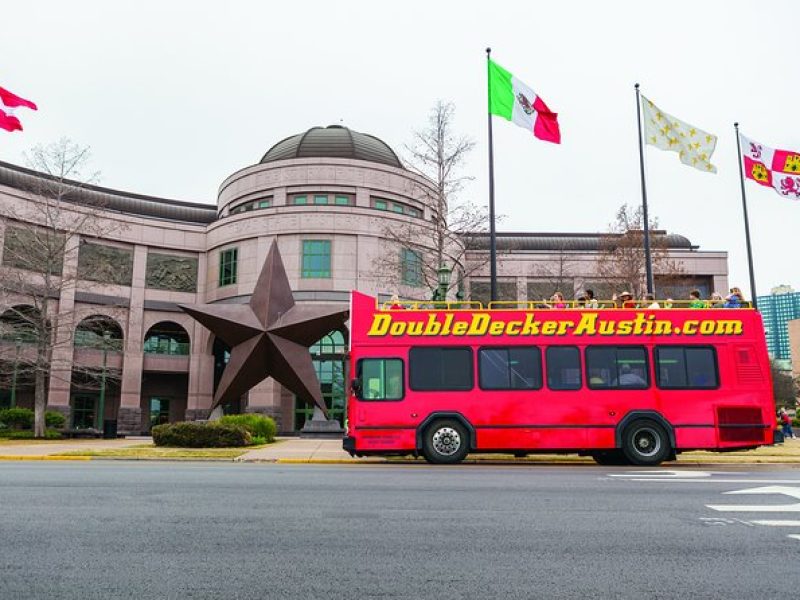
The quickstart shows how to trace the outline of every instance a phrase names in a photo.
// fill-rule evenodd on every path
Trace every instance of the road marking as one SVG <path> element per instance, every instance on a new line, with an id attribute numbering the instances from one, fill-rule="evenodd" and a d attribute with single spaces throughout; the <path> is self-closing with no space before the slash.
<path id="1" fill-rule="evenodd" d="M 655 472 L 651 470 L 647 471 L 635 471 L 623 473 L 613 473 L 609 474 L 610 477 L 623 478 L 629 478 L 636 479 L 645 477 L 649 480 L 660 480 L 682 478 L 689 479 L 711 477 L 712 473 L 703 471 L 689 471 L 667 470 Z"/>
<path id="2" fill-rule="evenodd" d="M 753 520 L 752 523 L 760 525 L 778 527 L 800 527 L 800 520 Z"/>
<path id="3" fill-rule="evenodd" d="M 709 508 L 722 512 L 800 512 L 800 502 L 799 503 L 775 505 L 705 505 Z M 762 487 L 725 492 L 725 494 L 737 495 L 750 494 L 756 495 L 775 494 L 781 494 L 789 496 L 795 499 L 800 500 L 800 488 L 784 486 L 766 486 Z"/>

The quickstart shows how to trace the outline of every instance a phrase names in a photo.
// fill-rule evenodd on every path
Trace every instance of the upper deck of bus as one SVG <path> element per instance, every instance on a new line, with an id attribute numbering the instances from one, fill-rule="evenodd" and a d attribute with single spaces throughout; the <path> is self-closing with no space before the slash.
<path id="1" fill-rule="evenodd" d="M 533 342 L 552 344 L 579 344 L 581 339 L 593 344 L 648 343 L 696 343 L 715 344 L 735 341 L 756 343 L 765 347 L 761 315 L 751 307 L 733 308 L 689 308 L 688 303 L 672 302 L 671 308 L 615 308 L 604 302 L 597 308 L 587 308 L 576 303 L 569 303 L 563 308 L 549 308 L 540 302 L 494 302 L 485 307 L 476 302 L 454 302 L 406 301 L 380 303 L 373 297 L 354 291 L 351 297 L 351 346 L 436 345 L 529 344 Z"/>

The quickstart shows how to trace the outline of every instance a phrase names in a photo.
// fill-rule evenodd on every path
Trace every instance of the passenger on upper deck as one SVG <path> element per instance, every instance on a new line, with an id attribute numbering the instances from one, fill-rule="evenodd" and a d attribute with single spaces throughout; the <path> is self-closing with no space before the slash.
<path id="1" fill-rule="evenodd" d="M 708 308 L 708 303 L 702 299 L 699 290 L 694 289 L 689 294 L 689 298 L 690 302 L 688 307 L 694 309 L 699 309 Z"/>
<path id="2" fill-rule="evenodd" d="M 659 303 L 655 299 L 655 295 L 648 293 L 643 296 L 643 300 L 640 306 L 644 308 L 651 309 L 660 309 L 661 307 Z"/>
<path id="3" fill-rule="evenodd" d="M 616 297 L 621 303 L 621 308 L 629 309 L 632 308 L 636 308 L 636 303 L 633 299 L 633 295 L 628 291 L 624 291 Z"/>
<path id="4" fill-rule="evenodd" d="M 744 303 L 743 296 L 740 288 L 736 287 L 732 287 L 730 290 L 730 294 L 726 297 L 724 304 L 724 308 L 741 308 Z"/>
<path id="5" fill-rule="evenodd" d="M 599 308 L 599 304 L 595 297 L 593 290 L 587 289 L 584 293 L 580 300 L 584 308 L 591 309 L 595 309 Z"/>
<path id="6" fill-rule="evenodd" d="M 719 293 L 713 292 L 710 298 L 710 304 L 711 308 L 720 308 L 724 307 L 724 301 Z"/>
<path id="7" fill-rule="evenodd" d="M 551 297 L 549 303 L 544 301 L 544 306 L 548 308 L 562 309 L 567 307 L 563 295 L 560 291 L 556 291 Z"/>

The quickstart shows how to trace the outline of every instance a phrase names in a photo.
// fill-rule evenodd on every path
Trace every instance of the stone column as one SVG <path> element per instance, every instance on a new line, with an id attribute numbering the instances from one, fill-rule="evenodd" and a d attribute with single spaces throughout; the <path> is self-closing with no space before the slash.
<path id="1" fill-rule="evenodd" d="M 137 434 L 142 432 L 141 387 L 143 361 L 143 353 L 142 348 L 144 331 L 143 326 L 147 247 L 143 245 L 136 245 L 134 249 L 133 264 L 133 271 L 127 332 L 125 336 L 124 355 L 117 429 L 122 434 Z"/>
<path id="2" fill-rule="evenodd" d="M 57 310 L 53 312 L 57 315 L 57 326 L 54 332 L 54 342 L 51 363 L 51 372 L 47 400 L 47 409 L 60 412 L 65 416 L 67 425 L 71 425 L 70 418 L 70 400 L 73 357 L 73 346 L 72 335 L 78 323 L 75 314 L 75 297 L 79 247 L 80 239 L 79 235 L 74 235 L 66 242 L 62 272 L 62 277 L 65 282 L 60 291 Z"/>
<path id="3" fill-rule="evenodd" d="M 259 413 L 274 419 L 278 427 L 278 431 L 282 431 L 281 426 L 282 417 L 281 410 L 281 397 L 280 390 L 281 386 L 270 377 L 255 386 L 249 392 L 245 412 L 250 413 Z"/>
<path id="4" fill-rule="evenodd" d="M 188 388 L 187 407 L 185 418 L 188 421 L 208 419 L 213 398 L 213 384 L 214 364 L 213 351 L 210 332 L 196 321 L 194 321 L 191 338 L 191 352 Z M 204 252 L 198 256 L 198 271 L 197 292 L 195 298 L 195 303 L 203 303 L 207 301 L 206 293 L 207 275 L 207 256 Z"/>

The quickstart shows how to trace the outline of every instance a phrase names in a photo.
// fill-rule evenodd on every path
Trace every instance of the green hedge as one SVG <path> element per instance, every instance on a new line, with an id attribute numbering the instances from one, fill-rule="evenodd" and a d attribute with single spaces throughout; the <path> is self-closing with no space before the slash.
<path id="1" fill-rule="evenodd" d="M 0 429 L 0 438 L 5 439 L 34 439 L 34 435 L 32 430 L 24 430 L 8 429 L 4 430 Z M 44 439 L 60 439 L 63 437 L 61 433 L 54 429 L 46 429 Z"/>
<path id="2" fill-rule="evenodd" d="M 226 415 L 219 419 L 219 423 L 228 424 L 239 425 L 247 429 L 253 437 L 262 438 L 267 441 L 261 443 L 270 443 L 274 442 L 277 429 L 275 421 L 269 417 L 255 413 L 247 413 L 236 415 Z"/>
<path id="3" fill-rule="evenodd" d="M 0 422 L 10 429 L 32 429 L 34 421 L 34 411 L 27 408 L 16 407 L 0 410 Z M 56 411 L 45 411 L 45 421 L 46 427 L 57 428 L 63 427 L 65 423 L 65 419 L 64 415 Z"/>
<path id="4" fill-rule="evenodd" d="M 228 424 L 216 422 L 205 423 L 199 422 L 179 422 L 170 424 L 165 424 L 154 426 L 151 431 L 155 446 L 204 448 L 213 447 L 238 447 L 251 445 L 252 436 L 248 430 L 240 425 Z"/>

